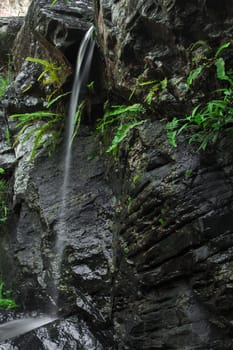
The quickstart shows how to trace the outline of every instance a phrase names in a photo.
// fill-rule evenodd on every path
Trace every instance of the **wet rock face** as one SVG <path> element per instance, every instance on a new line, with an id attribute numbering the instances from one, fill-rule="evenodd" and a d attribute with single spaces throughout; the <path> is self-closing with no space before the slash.
<path id="1" fill-rule="evenodd" d="M 95 0 L 95 9 L 99 43 L 104 56 L 108 86 L 112 93 L 126 100 L 139 75 L 143 75 L 143 80 L 168 78 L 170 88 L 161 98 L 154 114 L 151 109 L 147 121 L 134 129 L 119 150 L 119 160 L 108 158 L 104 164 L 96 151 L 99 145 L 90 126 L 83 127 L 73 147 L 73 162 L 68 190 L 65 223 L 60 221 L 61 201 L 60 191 L 63 175 L 63 144 L 50 159 L 44 152 L 31 164 L 28 160 L 32 145 L 30 139 L 23 147 L 15 148 L 15 153 L 4 144 L 2 156 L 6 156 L 5 165 L 12 171 L 13 162 L 17 161 L 12 186 L 14 215 L 1 240 L 1 264 L 4 268 L 3 275 L 10 288 L 17 291 L 26 309 L 48 310 L 52 303 L 55 244 L 57 234 L 63 231 L 65 236 L 60 287 L 60 303 L 63 312 L 79 314 L 55 326 L 35 334 L 32 342 L 40 349 L 56 346 L 56 338 L 69 340 L 63 348 L 112 349 L 111 320 L 114 324 L 115 346 L 118 350 L 129 349 L 219 350 L 232 348 L 232 225 L 233 163 L 231 139 L 224 139 L 216 147 L 201 153 L 184 143 L 174 151 L 168 144 L 163 121 L 158 120 L 160 116 L 168 117 L 185 110 L 189 103 L 185 89 L 178 79 L 184 79 L 191 65 L 191 58 L 186 48 L 196 40 L 206 40 L 217 47 L 223 40 L 229 40 L 233 21 L 232 9 L 229 1 L 222 1 L 221 6 L 215 1 L 137 1 L 116 1 Z M 70 1 L 68 7 L 60 0 L 52 10 L 44 0 L 33 2 L 16 46 L 16 68 L 24 71 L 18 75 L 15 84 L 19 86 L 30 82 L 31 75 L 23 61 L 26 56 L 49 58 L 72 66 L 72 51 L 80 40 L 74 38 L 76 32 L 83 33 L 89 25 L 89 2 L 83 2 L 85 16 L 74 20 L 73 13 L 77 14 L 77 2 Z M 34 110 L 41 102 L 41 92 L 34 89 L 35 95 L 30 98 L 28 107 Z M 23 338 L 11 344 L 15 347 L 27 346 L 28 338 Z M 6 101 L 6 110 L 18 107 Z M 133 99 L 141 101 L 140 94 L 136 91 Z M 106 173 L 112 186 L 106 184 Z M 22 109 L 27 104 L 22 100 Z M 115 210 L 114 197 L 118 206 Z"/>
<path id="2" fill-rule="evenodd" d="M 90 26 L 90 22 L 93 16 L 92 2 L 89 0 L 82 1 L 77 3 L 75 0 L 66 3 L 62 0 L 58 0 L 52 8 L 50 2 L 43 0 L 34 0 L 31 4 L 25 19 L 25 23 L 19 35 L 15 46 L 14 55 L 14 63 L 17 71 L 19 71 L 24 61 L 27 56 L 37 57 L 47 59 L 55 63 L 66 63 L 62 61 L 64 60 L 72 64 L 75 63 L 79 45 L 84 33 Z"/>
<path id="3" fill-rule="evenodd" d="M 190 98 L 178 80 L 185 82 L 191 66 L 191 57 L 187 49 L 190 45 L 198 40 L 203 40 L 216 47 L 230 39 L 233 23 L 233 16 L 230 1 L 224 1 L 219 5 L 214 1 L 122 1 L 95 1 L 99 42 L 106 62 L 106 71 L 110 88 L 115 96 L 120 94 L 126 101 L 135 84 L 137 78 L 142 75 L 144 81 L 167 77 L 169 84 L 169 93 L 164 94 L 156 100 L 157 106 L 152 103 L 153 111 L 148 114 L 150 119 L 135 130 L 128 141 L 120 148 L 119 159 L 109 171 L 110 180 L 114 187 L 118 202 L 117 226 L 114 236 L 114 254 L 115 260 L 113 316 L 118 349 L 185 349 L 189 350 L 228 349 L 233 346 L 231 335 L 232 328 L 231 321 L 232 285 L 231 280 L 232 262 L 232 193 L 233 189 L 232 166 L 232 139 L 225 139 L 205 152 L 199 152 L 185 143 L 176 149 L 171 149 L 166 138 L 165 124 L 157 119 L 186 115 L 190 109 Z M 210 85 L 199 92 L 204 94 L 215 89 Z M 134 94 L 135 101 L 142 102 L 140 95 Z"/>
<path id="4" fill-rule="evenodd" d="M 33 0 L 30 6 L 23 25 L 18 34 L 12 51 L 13 57 L 13 66 L 17 76 L 13 84 L 4 99 L 4 106 L 9 114 L 35 111 L 43 108 L 42 101 L 46 99 L 56 89 L 62 92 L 63 86 L 65 91 L 71 90 L 72 78 L 76 64 L 77 55 L 80 43 L 86 31 L 91 25 L 91 21 L 93 14 L 92 2 L 88 0 L 78 2 L 74 1 L 70 1 L 66 4 L 63 0 L 58 0 L 52 8 L 50 2 L 42 0 Z M 55 82 L 50 84 L 43 84 L 42 80 L 38 81 L 38 78 L 45 68 L 42 64 L 27 61 L 27 57 L 42 60 L 48 64 L 54 65 L 59 72 Z"/>
<path id="5" fill-rule="evenodd" d="M 204 40 L 212 44 L 218 44 L 223 40 L 230 39 L 230 33 L 232 29 L 232 10 L 230 1 L 224 1 L 219 5 L 214 1 L 201 1 L 197 0 L 191 1 L 165 0 L 133 1 L 113 1 L 95 0 L 95 9 L 96 23 L 98 30 L 98 38 L 103 52 L 110 87 L 121 92 L 127 91 L 135 85 L 135 78 L 143 74 L 144 80 L 181 77 L 187 73 L 187 69 L 190 62 L 187 51 L 189 46 L 199 40 Z M 174 97 L 179 98 L 174 91 L 173 92 Z"/>
<path id="6" fill-rule="evenodd" d="M 32 342 L 40 350 L 56 346 L 57 333 L 62 334 L 60 340 L 64 335 L 64 349 L 86 348 L 95 349 L 112 349 L 111 314 L 111 288 L 112 256 L 111 251 L 112 237 L 113 195 L 104 178 L 104 162 L 98 155 L 98 144 L 91 126 L 82 126 L 77 140 L 73 144 L 72 166 L 68 187 L 65 217 L 61 220 L 62 197 L 61 190 L 64 173 L 64 142 L 51 157 L 41 151 L 34 161 L 30 161 L 30 153 L 32 149 L 32 138 L 17 146 L 7 145 L 4 129 L 8 114 L 37 111 L 43 108 L 44 92 L 37 80 L 39 68 L 24 61 L 25 57 L 30 56 L 51 60 L 68 68 L 70 75 L 74 64 L 79 44 L 90 23 L 92 8 L 89 1 L 78 3 L 72 0 L 68 5 L 59 0 L 52 10 L 48 1 L 33 1 L 15 47 L 15 66 L 18 74 L 14 82 L 8 90 L 1 103 L 2 115 L 6 120 L 1 119 L 0 166 L 9 169 L 9 177 L 13 174 L 10 181 L 11 203 L 11 216 L 2 233 L 1 242 L 0 268 L 5 282 L 9 289 L 13 290 L 22 310 L 39 310 L 46 313 L 54 310 L 53 304 L 56 257 L 56 237 L 63 232 L 65 238 L 63 242 L 64 253 L 61 262 L 59 305 L 62 316 L 72 313 L 74 321 L 65 321 L 66 325 L 59 324 L 53 332 L 56 336 L 43 335 L 35 338 Z M 27 348 L 28 340 L 20 339 L 12 344 L 12 348 Z M 9 121 L 12 135 L 16 135 L 14 122 Z M 23 89 L 32 84 L 28 92 L 22 93 Z M 10 342 L 5 347 L 10 348 Z M 76 326 L 77 332 L 73 331 Z M 69 331 L 65 331 L 66 326 Z"/>
<path id="7" fill-rule="evenodd" d="M 0 53 L 1 51 L 0 65 L 1 69 L 6 70 L 8 68 L 12 69 L 11 65 L 12 61 L 11 52 L 16 36 L 21 27 L 23 23 L 23 17 L 13 17 L 9 18 L 0 18 Z"/>
<path id="8" fill-rule="evenodd" d="M 119 209 L 118 228 L 115 233 L 114 242 L 114 255 L 116 259 L 113 292 L 114 297 L 113 316 L 119 349 L 208 349 L 228 349 L 232 347 L 231 330 L 231 321 L 232 314 L 230 310 L 232 285 L 231 281 L 232 239 L 232 195 L 233 189 L 231 140 L 228 145 L 229 153 L 223 155 L 223 145 L 207 154 L 198 154 L 189 146 L 179 148 L 175 151 L 169 147 L 162 125 L 157 122 L 147 123 L 139 128 L 128 146 L 122 149 L 122 161 L 119 168 L 123 168 L 122 187 L 124 189 L 119 198 Z"/>
<path id="9" fill-rule="evenodd" d="M 112 260 L 111 247 L 112 241 L 111 228 L 113 203 L 111 190 L 107 187 L 104 178 L 104 169 L 102 161 L 98 156 L 93 156 L 97 147 L 93 134 L 88 128 L 84 128 L 74 146 L 73 161 L 67 195 L 66 216 L 61 222 L 60 218 L 62 206 L 61 193 L 64 172 L 63 145 L 50 159 L 47 154 L 33 163 L 29 162 L 29 156 L 30 142 L 20 150 L 16 150 L 16 156 L 17 164 L 14 175 L 15 181 L 13 187 L 13 213 L 8 228 L 1 241 L 1 267 L 4 279 L 9 288 L 18 293 L 18 303 L 27 310 L 40 310 L 46 313 L 53 309 L 50 298 L 54 298 L 54 285 L 55 271 L 54 264 L 59 263 L 55 256 L 56 237 L 63 233 L 65 238 L 63 242 L 64 254 L 62 261 L 62 271 L 60 279 L 60 300 L 61 314 L 78 314 L 85 324 L 89 324 L 87 332 L 93 333 L 100 349 L 111 348 L 110 316 L 111 312 L 111 282 Z"/>
<path id="10" fill-rule="evenodd" d="M 95 349 L 103 350 L 107 348 L 101 344 L 101 342 L 96 335 L 90 330 L 88 328 L 87 324 L 80 318 L 78 318 L 71 316 L 65 319 L 63 318 L 52 322 L 47 325 L 34 330 L 27 334 L 19 336 L 13 340 L 9 341 L 1 341 L 1 350 L 23 350 L 39 349 L 37 350 L 46 349 L 54 349 L 61 348 L 65 350 L 76 349 L 84 349 L 97 350 Z M 22 329 L 22 318 L 24 318 L 24 322 L 26 327 L 36 322 L 36 319 L 33 319 L 31 315 L 9 313 L 6 315 L 1 315 L 0 323 L 5 323 L 13 320 L 14 318 L 18 324 L 11 324 L 12 331 L 19 334 Z M 5 338 L 6 329 L 5 332 L 0 334 Z M 37 323 L 40 318 L 38 316 Z"/>

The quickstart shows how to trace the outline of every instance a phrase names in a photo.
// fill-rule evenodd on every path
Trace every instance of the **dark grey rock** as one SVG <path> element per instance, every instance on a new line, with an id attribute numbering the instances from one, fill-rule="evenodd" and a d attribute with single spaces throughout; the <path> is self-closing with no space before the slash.
<path id="1" fill-rule="evenodd" d="M 124 176 L 121 180 L 126 183 L 120 195 L 118 218 L 114 241 L 115 270 L 114 279 L 114 300 L 113 315 L 119 349 L 228 349 L 232 347 L 231 331 L 232 327 L 230 321 L 232 316 L 230 311 L 231 297 L 232 225 L 232 205 L 231 201 L 233 188 L 231 175 L 226 175 L 232 154 L 230 148 L 225 160 L 219 164 L 218 154 L 222 150 L 213 150 L 208 154 L 199 154 L 189 146 L 182 145 L 175 151 L 168 146 L 165 133 L 159 127 L 157 121 L 151 124 L 146 123 L 139 127 L 138 138 L 130 141 L 131 146 L 124 161 Z M 131 167 L 136 149 L 139 160 L 144 154 L 144 162 L 137 162 L 137 167 Z M 138 177 L 137 184 L 132 181 L 136 173 Z M 114 181 L 113 168 L 111 180 Z"/>
<path id="2" fill-rule="evenodd" d="M 22 349 L 33 348 L 44 349 L 62 344 L 64 349 L 111 349 L 113 342 L 111 319 L 111 308 L 112 244 L 113 196 L 110 187 L 105 183 L 104 164 L 97 151 L 98 144 L 91 126 L 82 126 L 78 138 L 73 144 L 72 167 L 67 192 L 67 201 L 64 214 L 61 214 L 62 206 L 62 197 L 61 190 L 64 174 L 64 141 L 51 158 L 41 149 L 34 160 L 30 162 L 30 155 L 33 145 L 33 136 L 25 142 L 14 146 L 14 150 L 9 146 L 8 152 L 14 155 L 9 174 L 11 178 L 12 190 L 11 196 L 12 210 L 9 220 L 2 228 L 0 263 L 0 269 L 7 288 L 14 290 L 14 295 L 22 310 L 38 310 L 46 313 L 54 312 L 54 282 L 57 278 L 55 265 L 56 243 L 57 234 L 63 230 L 65 238 L 63 243 L 64 253 L 61 260 L 62 268 L 59 284 L 59 311 L 63 316 L 69 314 L 76 315 L 73 322 L 67 319 L 52 330 L 53 335 L 51 340 L 47 330 L 41 330 L 41 335 L 29 336 L 4 345 L 4 349 Z M 37 80 L 40 69 L 35 65 L 24 61 L 25 56 L 30 56 L 54 60 L 58 63 L 65 63 L 71 75 L 71 67 L 75 64 L 77 51 L 82 37 L 91 24 L 92 10 L 91 4 L 88 0 L 78 4 L 74 1 L 69 2 L 69 6 L 60 0 L 52 9 L 47 1 L 33 1 L 15 47 L 15 66 L 18 74 L 3 99 L 1 105 L 5 115 L 36 111 L 43 108 L 44 91 Z M 16 136 L 15 122 L 9 121 L 12 134 Z M 0 147 L 5 147 L 4 137 Z M 22 91 L 31 85 L 27 93 Z M 59 218 L 64 215 L 63 221 Z"/>
<path id="3" fill-rule="evenodd" d="M 12 47 L 13 49 L 15 39 L 23 23 L 23 17 L 0 17 L 0 50 L 1 54 L 0 63 L 1 70 L 5 71 L 8 69 L 12 69 L 12 56 L 11 58 L 12 51 Z"/>
<path id="4" fill-rule="evenodd" d="M 186 78 L 191 68 L 191 55 L 187 48 L 198 40 L 204 40 L 216 49 L 222 43 L 231 40 L 233 22 L 231 2 L 226 0 L 220 4 L 214 1 L 124 1 L 109 1 L 95 0 L 95 18 L 98 31 L 98 40 L 105 61 L 108 86 L 113 103 L 117 100 L 119 104 L 128 100 L 131 90 L 136 89 L 130 103 L 143 101 L 146 92 L 136 87 L 138 77 L 144 81 L 167 78 L 169 86 L 154 97 L 146 116 L 147 121 L 137 128 L 120 147 L 118 161 L 108 166 L 108 176 L 117 198 L 118 207 L 114 237 L 114 261 L 115 270 L 113 282 L 113 317 L 116 334 L 117 349 L 184 349 L 188 350 L 229 349 L 233 346 L 231 334 L 232 302 L 231 298 L 232 244 L 232 137 L 222 139 L 220 144 L 211 147 L 205 152 L 200 152 L 184 142 L 176 149 L 170 148 L 166 139 L 165 122 L 160 120 L 187 115 L 193 106 L 208 99 L 210 91 L 217 89 L 212 79 L 204 79 L 201 86 L 196 87 L 194 96 L 187 91 Z"/>

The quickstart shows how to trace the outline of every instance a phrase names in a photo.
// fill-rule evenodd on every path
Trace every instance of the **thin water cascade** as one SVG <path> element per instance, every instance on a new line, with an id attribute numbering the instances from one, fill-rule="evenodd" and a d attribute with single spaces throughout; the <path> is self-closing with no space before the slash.
<path id="1" fill-rule="evenodd" d="M 59 291 L 58 290 L 62 259 L 65 243 L 67 230 L 66 227 L 67 205 L 68 201 L 67 195 L 67 191 L 70 178 L 70 170 L 72 159 L 72 139 L 75 128 L 75 120 L 76 112 L 79 102 L 81 88 L 85 83 L 87 81 L 91 65 L 95 43 L 93 38 L 94 26 L 91 26 L 85 35 L 81 43 L 78 54 L 76 66 L 76 71 L 73 84 L 71 97 L 68 118 L 67 129 L 65 137 L 66 137 L 65 153 L 63 171 L 64 171 L 63 182 L 61 190 L 61 206 L 58 221 L 59 225 L 58 226 L 55 249 L 56 259 L 54 269 L 54 277 L 55 289 L 52 298 L 56 305 L 57 304 Z"/>
<path id="2" fill-rule="evenodd" d="M 55 317 L 45 316 L 40 316 L 38 317 L 29 317 L 21 319 L 15 320 L 10 321 L 0 325 L 0 342 L 2 342 L 15 337 L 29 332 L 42 326 L 44 326 L 48 324 L 53 322 L 59 318 Z"/>
<path id="3" fill-rule="evenodd" d="M 70 169 L 72 158 L 72 142 L 71 142 L 75 126 L 75 116 L 79 100 L 80 92 L 83 85 L 87 79 L 91 65 L 95 42 L 93 38 L 94 27 L 91 26 L 81 43 L 78 54 L 76 67 L 76 71 L 73 85 L 68 118 L 68 122 L 66 136 L 66 142 L 64 163 L 63 170 L 64 168 L 63 184 L 61 190 L 61 207 L 58 219 L 61 227 L 65 227 L 65 220 L 67 212 L 66 210 L 67 202 L 67 189 L 70 177 Z M 4 323 L 0 325 L 0 342 L 4 341 L 23 334 L 55 321 L 59 319 L 59 316 L 55 315 L 53 310 L 50 316 L 44 316 L 25 318 Z M 64 241 L 67 233 L 62 230 L 58 230 L 57 239 L 55 247 L 56 258 L 54 270 L 54 282 L 55 286 L 51 293 L 51 301 L 56 305 L 57 305 L 59 293 L 58 288 L 62 258 L 64 247 Z"/>

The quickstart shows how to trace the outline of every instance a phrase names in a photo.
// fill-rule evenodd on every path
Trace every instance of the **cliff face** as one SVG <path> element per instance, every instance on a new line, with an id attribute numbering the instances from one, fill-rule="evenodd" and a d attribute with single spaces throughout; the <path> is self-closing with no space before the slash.
<path id="1" fill-rule="evenodd" d="M 196 89 L 195 95 L 190 94 L 184 83 L 193 63 L 189 49 L 190 45 L 200 40 L 204 41 L 217 48 L 224 42 L 231 40 L 233 21 L 231 2 L 198 1 L 107 1 L 96 1 L 95 6 L 99 41 L 105 61 L 109 87 L 113 99 L 120 95 L 126 100 L 135 88 L 138 79 L 145 81 L 167 79 L 167 89 L 160 91 L 153 101 L 145 123 L 135 129 L 128 141 L 120 148 L 119 155 L 118 173 L 111 172 L 112 184 L 121 176 L 121 186 L 116 192 L 119 199 L 119 211 L 114 241 L 114 255 L 116 260 L 114 280 L 114 298 L 113 317 L 119 349 L 228 349 L 232 347 L 231 331 L 232 273 L 232 189 L 232 137 L 225 138 L 204 152 L 184 142 L 175 149 L 169 146 L 166 136 L 164 118 L 187 115 L 198 100 L 204 101 L 215 88 L 210 79 Z M 143 101 L 143 92 L 136 89 L 131 103 Z"/>
<path id="2" fill-rule="evenodd" d="M 198 151 L 196 147 L 184 142 L 173 148 L 168 144 L 164 119 L 188 114 L 198 101 L 206 101 L 215 87 L 212 79 L 205 80 L 192 91 L 187 90 L 186 78 L 192 67 L 192 57 L 189 46 L 199 40 L 207 42 L 216 49 L 224 42 L 231 40 L 233 21 L 232 7 L 229 0 L 222 1 L 221 7 L 217 1 L 182 1 L 174 0 L 154 1 L 94 0 L 94 13 L 97 32 L 97 43 L 103 58 L 95 58 L 94 71 L 101 96 L 97 96 L 98 103 L 105 101 L 102 95 L 104 88 L 111 104 L 144 102 L 146 90 L 140 88 L 139 82 L 167 80 L 167 86 L 155 94 L 142 124 L 134 128 L 119 148 L 118 157 L 108 156 L 102 151 L 92 122 L 85 122 L 73 146 L 73 157 L 64 230 L 64 254 L 62 263 L 61 304 L 63 311 L 75 314 L 53 327 L 16 340 L 12 345 L 21 350 L 37 344 L 39 349 L 47 349 L 47 343 L 54 346 L 65 341 L 63 349 L 128 349 L 220 350 L 232 348 L 232 308 L 233 176 L 232 137 L 225 136 L 205 151 Z M 26 310 L 38 309 L 44 311 L 51 307 L 52 273 L 56 235 L 60 230 L 58 216 L 61 206 L 60 188 L 62 183 L 64 146 L 60 145 L 52 158 L 42 152 L 30 163 L 31 140 L 11 150 L 2 131 L 1 142 L 0 166 L 6 168 L 12 184 L 12 214 L 1 240 L 1 272 L 9 287 L 18 292 L 18 298 Z M 52 10 L 45 0 L 33 1 L 15 47 L 15 66 L 19 74 L 1 103 L 6 115 L 15 112 L 35 111 L 41 108 L 46 91 L 37 83 L 38 70 L 24 62 L 25 57 L 32 56 L 47 59 L 51 57 L 67 67 L 67 85 L 73 68 L 79 42 L 90 24 L 93 13 L 90 1 L 64 3 L 60 0 Z M 32 89 L 22 95 L 22 89 L 30 85 Z M 14 123 L 10 123 L 12 134 L 16 133 Z M 102 116 L 95 111 L 95 119 Z M 101 73 L 105 69 L 104 79 Z"/>
<path id="3" fill-rule="evenodd" d="M 11 148 L 5 137 L 4 130 L 8 126 L 4 122 L 11 113 L 36 111 L 43 109 L 46 91 L 46 87 L 37 81 L 41 67 L 25 61 L 26 57 L 31 56 L 57 63 L 70 73 L 65 76 L 63 83 L 67 83 L 67 89 L 71 89 L 70 75 L 73 71 L 80 42 L 90 23 L 92 12 L 91 2 L 85 1 L 78 5 L 73 0 L 68 6 L 62 1 L 51 9 L 47 1 L 33 1 L 14 48 L 15 66 L 18 74 L 2 100 L 1 108 L 3 116 L 1 120 L 1 167 L 7 170 L 7 175 L 12 178 L 9 185 L 10 199 L 10 216 L 8 222 L 2 225 L 4 231 L 1 238 L 0 270 L 8 288 L 15 291 L 18 305 L 27 312 L 33 311 L 49 313 L 54 309 L 54 265 L 57 261 L 55 248 L 58 232 L 62 233 L 64 238 L 63 245 L 64 250 L 60 283 L 60 312 L 63 319 L 51 327 L 2 345 L 1 349 L 12 347 L 19 349 L 33 348 L 44 349 L 59 346 L 67 350 L 79 348 L 94 349 L 112 348 L 112 339 L 110 319 L 111 307 L 112 235 L 111 231 L 114 201 L 111 189 L 105 181 L 103 161 L 96 151 L 98 146 L 93 127 L 86 122 L 80 129 L 79 136 L 72 146 L 72 164 L 66 198 L 66 217 L 60 222 L 62 202 L 61 188 L 64 176 L 64 159 L 65 139 L 51 157 L 42 151 L 35 159 L 30 161 L 30 156 L 33 145 L 33 137 Z M 9 126 L 12 137 L 16 136 L 15 123 L 9 117 Z M 67 100 L 62 107 L 67 113 Z M 22 90 L 28 86 L 32 88 L 23 93 Z"/>

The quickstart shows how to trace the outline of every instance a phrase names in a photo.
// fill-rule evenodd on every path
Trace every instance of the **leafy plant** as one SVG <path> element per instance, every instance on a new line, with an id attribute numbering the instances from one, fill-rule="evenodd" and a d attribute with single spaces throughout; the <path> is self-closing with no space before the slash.
<path id="1" fill-rule="evenodd" d="M 30 160 L 33 160 L 38 150 L 42 145 L 43 148 L 47 147 L 50 155 L 54 151 L 57 144 L 58 144 L 61 133 L 63 126 L 63 118 L 61 114 L 55 113 L 48 111 L 38 111 L 38 112 L 19 114 L 14 114 L 10 116 L 12 118 L 18 121 L 16 125 L 17 128 L 21 128 L 15 140 L 14 144 L 26 142 L 30 137 L 34 137 L 33 146 L 30 157 Z M 34 123 L 38 123 L 36 127 L 32 127 L 36 124 Z"/>
<path id="2" fill-rule="evenodd" d="M 223 79 L 224 67 L 225 63 L 223 58 L 218 56 L 220 55 L 220 54 L 223 50 L 228 48 L 231 44 L 230 42 L 225 43 L 219 47 L 216 51 L 213 56 L 210 56 L 212 51 L 213 51 L 211 47 L 206 43 L 202 41 L 199 41 L 193 45 L 192 46 L 192 50 L 198 46 L 202 46 L 204 49 L 201 55 L 199 54 L 194 56 L 193 61 L 197 66 L 195 69 L 191 70 L 187 78 L 187 82 L 188 88 L 192 85 L 194 81 L 198 78 L 203 71 L 210 68 L 215 64 L 217 68 L 217 72 L 219 73 L 219 79 L 223 80 L 227 80 L 229 78 Z"/>
<path id="3" fill-rule="evenodd" d="M 30 113 L 16 114 L 10 115 L 10 118 L 16 119 L 17 121 L 16 127 L 21 129 L 20 130 L 14 142 L 14 145 L 26 142 L 30 137 L 34 137 L 33 146 L 30 157 L 30 160 L 33 160 L 38 150 L 41 146 L 48 149 L 49 155 L 52 154 L 59 142 L 60 142 L 62 131 L 64 127 L 64 118 L 63 113 L 53 112 L 49 109 L 55 104 L 58 110 L 58 105 L 62 99 L 66 96 L 70 94 L 70 92 L 66 92 L 57 96 L 51 100 L 45 102 L 45 110 Z"/>
<path id="4" fill-rule="evenodd" d="M 119 145 L 126 137 L 131 129 L 135 128 L 134 127 L 143 123 L 143 121 L 138 119 L 140 115 L 145 113 L 144 107 L 140 104 L 134 104 L 129 106 L 125 105 L 117 105 L 109 107 L 108 109 L 106 105 L 106 111 L 103 117 L 99 121 L 97 128 L 103 135 L 110 126 L 115 127 L 113 139 L 111 145 L 107 148 L 106 152 L 111 152 L 116 153 Z"/>
<path id="5" fill-rule="evenodd" d="M 42 65 L 43 69 L 37 80 L 42 82 L 43 86 L 51 86 L 51 84 L 54 88 L 46 100 L 50 101 L 53 96 L 60 90 L 66 79 L 66 75 L 64 75 L 63 70 L 64 72 L 64 67 L 60 66 L 53 62 L 50 62 L 44 59 L 37 58 L 31 57 L 27 57 L 26 60 L 27 61 L 35 63 Z M 29 86 L 23 91 L 25 92 L 31 87 Z"/>
<path id="6" fill-rule="evenodd" d="M 97 126 L 97 130 L 104 134 L 110 126 L 113 128 L 114 132 L 113 138 L 110 146 L 106 150 L 106 152 L 112 153 L 116 154 L 119 145 L 126 137 L 130 131 L 130 130 L 143 123 L 145 120 L 141 120 L 141 116 L 147 111 L 153 100 L 155 94 L 159 91 L 166 89 L 167 85 L 167 78 L 165 78 L 161 81 L 156 80 L 152 80 L 144 81 L 142 74 L 136 78 L 136 82 L 134 86 L 131 90 L 131 93 L 128 99 L 130 101 L 137 91 L 144 94 L 143 103 L 137 103 L 129 105 L 113 105 L 109 107 L 109 105 L 105 103 L 105 112 L 103 116 L 99 121 Z"/>
<path id="7" fill-rule="evenodd" d="M 140 178 L 139 174 L 135 174 L 133 177 L 133 183 L 135 186 L 138 182 Z"/>
<path id="8" fill-rule="evenodd" d="M 153 98 L 156 92 L 163 90 L 167 87 L 167 78 L 165 78 L 161 81 L 155 80 L 144 81 L 142 80 L 141 82 L 141 76 L 140 76 L 136 79 L 136 83 L 129 97 L 129 100 L 131 100 L 135 93 L 138 89 L 142 89 L 144 93 L 146 88 L 146 94 L 144 98 L 144 102 L 149 105 L 151 105 Z"/>
<path id="9" fill-rule="evenodd" d="M 14 309 L 18 307 L 18 306 L 15 301 L 15 300 L 10 297 L 11 291 L 7 290 L 4 291 L 4 283 L 0 277 L 0 308 L 3 309 Z"/>
<path id="10" fill-rule="evenodd" d="M 200 77 L 203 70 L 209 69 L 215 66 L 216 78 L 224 87 L 213 92 L 214 98 L 205 103 L 195 106 L 190 115 L 180 118 L 175 118 L 170 122 L 168 122 L 166 126 L 169 142 L 173 147 L 177 146 L 176 140 L 178 135 L 179 135 L 185 131 L 189 133 L 188 139 L 189 143 L 194 142 L 199 144 L 199 149 L 205 150 L 208 144 L 216 142 L 221 132 L 233 132 L 233 87 L 232 72 L 225 70 L 225 62 L 224 58 L 220 56 L 223 50 L 229 48 L 230 44 L 229 42 L 220 46 L 215 53 L 213 57 L 209 58 L 204 57 L 201 64 L 192 71 L 190 73 L 187 79 L 188 88 L 190 87 L 197 78 Z"/>
<path id="11" fill-rule="evenodd" d="M 75 114 L 74 123 L 73 132 L 71 140 L 71 145 L 74 139 L 77 135 L 80 128 L 81 121 L 84 111 L 84 110 L 86 106 L 86 100 L 84 100 L 79 103 L 77 110 Z"/>

